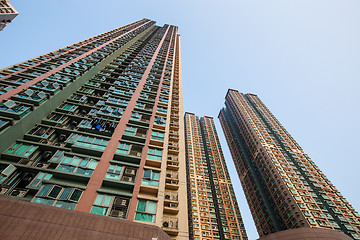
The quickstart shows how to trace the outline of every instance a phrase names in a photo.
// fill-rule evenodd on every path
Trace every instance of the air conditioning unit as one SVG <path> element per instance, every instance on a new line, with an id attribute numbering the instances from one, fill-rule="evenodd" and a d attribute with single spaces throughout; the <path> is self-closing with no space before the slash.
<path id="1" fill-rule="evenodd" d="M 177 208 L 177 204 L 171 203 L 170 202 L 169 207 L 173 208 Z"/>
<path id="2" fill-rule="evenodd" d="M 169 183 L 173 184 L 177 184 L 179 183 L 175 180 L 173 180 Z"/>
<path id="3" fill-rule="evenodd" d="M 125 169 L 125 173 L 131 175 L 135 175 L 135 169 L 131 169 L 127 168 Z"/>
<path id="4" fill-rule="evenodd" d="M 115 210 L 115 209 L 119 210 L 118 208 L 124 207 L 125 205 L 125 208 L 128 204 L 128 201 L 125 199 L 119 197 L 115 197 L 115 199 L 113 205 L 113 210 Z"/>
<path id="5" fill-rule="evenodd" d="M 50 164 L 48 163 L 38 163 L 37 162 L 36 167 L 45 169 L 49 167 Z"/>
<path id="6" fill-rule="evenodd" d="M 52 152 L 50 151 L 45 151 L 42 155 L 42 159 L 46 161 L 50 159 L 52 155 Z"/>
<path id="7" fill-rule="evenodd" d="M 0 188 L 0 194 L 5 194 L 6 193 L 8 189 L 6 188 Z"/>
<path id="8" fill-rule="evenodd" d="M 20 197 L 24 197 L 28 191 L 29 190 L 20 190 L 16 189 L 12 191 L 10 195 L 13 196 Z"/>
<path id="9" fill-rule="evenodd" d="M 122 181 L 131 182 L 133 181 L 133 178 L 132 177 L 124 176 L 122 177 Z"/>
<path id="10" fill-rule="evenodd" d="M 111 217 L 122 218 L 124 218 L 125 214 L 123 211 L 113 210 L 112 210 L 110 214 Z"/>
<path id="11" fill-rule="evenodd" d="M 17 163 L 24 165 L 32 165 L 33 162 L 28 159 L 24 158 L 23 158 Z"/>

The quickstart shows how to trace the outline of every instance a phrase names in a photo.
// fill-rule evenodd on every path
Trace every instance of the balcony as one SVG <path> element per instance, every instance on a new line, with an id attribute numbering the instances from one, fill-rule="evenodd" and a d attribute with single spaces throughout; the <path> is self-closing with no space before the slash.
<path id="1" fill-rule="evenodd" d="M 5 100 L 1 103 L 0 104 L 0 115 L 6 117 L 10 117 L 18 120 L 19 119 L 24 116 L 31 111 L 31 107 L 28 105 L 20 103 L 10 100 Z"/>
<path id="2" fill-rule="evenodd" d="M 176 214 L 179 212 L 178 205 L 178 192 L 174 191 L 165 191 L 164 198 L 164 213 L 169 214 Z"/>
<path id="3" fill-rule="evenodd" d="M 179 188 L 178 173 L 174 171 L 167 171 L 166 174 L 166 188 L 168 189 L 177 190 Z"/>
<path id="4" fill-rule="evenodd" d="M 12 99 L 17 100 L 21 102 L 28 103 L 38 106 L 45 101 L 46 101 L 47 97 L 47 96 L 44 92 L 40 91 L 34 91 L 30 89 L 26 89 L 12 97 Z"/>
<path id="5" fill-rule="evenodd" d="M 168 146 L 168 152 L 171 154 L 178 154 L 179 152 L 179 144 L 175 142 L 171 141 L 169 141 Z"/>
<path id="6" fill-rule="evenodd" d="M 176 161 L 170 160 L 168 158 L 167 163 L 167 169 L 172 170 L 173 170 L 177 171 L 179 168 L 179 163 L 176 159 Z"/>
<path id="7" fill-rule="evenodd" d="M 178 227 L 178 220 L 177 218 L 169 217 L 163 217 L 162 222 L 162 228 L 168 235 L 173 236 L 177 236 L 179 232 Z"/>

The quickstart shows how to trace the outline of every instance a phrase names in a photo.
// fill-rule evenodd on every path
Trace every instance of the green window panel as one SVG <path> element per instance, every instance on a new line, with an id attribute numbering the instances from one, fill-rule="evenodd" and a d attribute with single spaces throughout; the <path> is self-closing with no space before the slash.
<path id="1" fill-rule="evenodd" d="M 151 159 L 161 161 L 162 155 L 162 150 L 153 148 L 149 148 L 148 152 L 147 159 Z"/>
<path id="2" fill-rule="evenodd" d="M 138 200 L 137 211 L 135 216 L 135 220 L 137 220 L 147 222 L 155 222 L 156 206 L 156 202 L 144 200 Z"/>

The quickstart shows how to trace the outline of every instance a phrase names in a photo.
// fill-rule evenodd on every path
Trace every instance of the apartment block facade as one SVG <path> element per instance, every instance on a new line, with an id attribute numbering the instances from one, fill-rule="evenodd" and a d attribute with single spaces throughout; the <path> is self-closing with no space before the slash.
<path id="1" fill-rule="evenodd" d="M 253 94 L 243 94 L 235 90 L 229 89 L 225 99 L 225 107 L 220 111 L 219 118 L 226 137 L 227 141 L 259 235 L 262 236 L 288 229 L 299 228 L 317 228 L 340 231 L 354 239 L 360 239 L 360 216 L 350 204 L 316 165 L 258 97 Z"/>
<path id="2" fill-rule="evenodd" d="M 184 134 L 182 96 L 180 38 L 177 32 L 178 28 L 172 25 L 156 26 L 153 20 L 143 19 L 40 56 L 0 70 L 0 194 L 11 198 L 88 213 L 139 222 L 161 227 L 164 231 L 174 239 L 188 239 L 187 201 L 180 201 L 179 196 L 187 196 Z"/>
<path id="3" fill-rule="evenodd" d="M 10 4 L 9 0 L 0 0 L 0 31 L 2 31 L 7 25 L 9 23 L 19 14 L 14 7 Z"/>
<path id="4" fill-rule="evenodd" d="M 201 239 L 248 239 L 246 233 L 228 171 L 215 126 L 213 118 L 207 116 L 200 118 L 192 113 L 185 113 L 185 130 L 188 189 L 189 229 L 190 239 L 200 240 Z"/>

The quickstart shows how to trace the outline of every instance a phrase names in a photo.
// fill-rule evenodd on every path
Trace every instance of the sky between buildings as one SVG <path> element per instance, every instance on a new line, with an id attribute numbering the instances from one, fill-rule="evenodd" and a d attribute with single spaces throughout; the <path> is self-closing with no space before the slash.
<path id="1" fill-rule="evenodd" d="M 158 25 L 169 24 L 178 25 L 181 36 L 184 107 L 185 111 L 214 117 L 237 197 L 244 220 L 249 239 L 256 239 L 258 236 L 217 117 L 228 88 L 238 89 L 241 93 L 256 93 L 327 176 L 354 207 L 360 212 L 360 176 L 359 137 L 360 69 L 360 1 L 354 0 L 291 0 L 221 0 L 184 0 L 180 1 L 144 0 L 121 1 L 117 0 L 63 0 L 59 1 L 39 0 L 15 0 L 11 2 L 20 14 L 0 34 L 0 68 L 6 67 L 127 24 L 143 18 L 156 20 Z"/>

